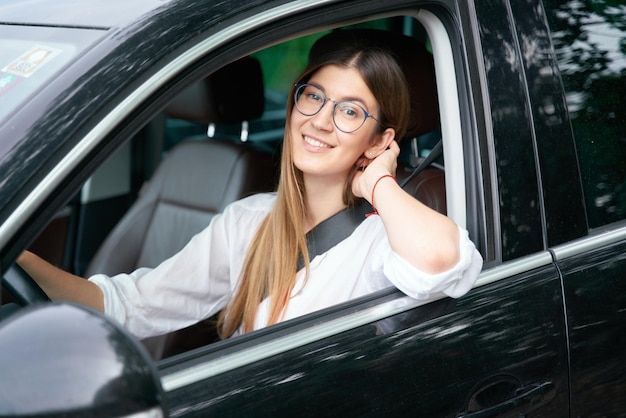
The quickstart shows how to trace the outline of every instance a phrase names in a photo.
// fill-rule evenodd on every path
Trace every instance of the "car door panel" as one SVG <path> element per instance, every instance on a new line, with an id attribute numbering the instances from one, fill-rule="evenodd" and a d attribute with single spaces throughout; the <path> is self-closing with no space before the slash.
<path id="1" fill-rule="evenodd" d="M 543 61 L 545 66 L 537 65 L 534 95 L 537 103 L 548 103 L 547 109 L 537 108 L 535 114 L 544 193 L 550 245 L 562 244 L 552 249 L 563 277 L 569 339 L 572 416 L 624 416 L 624 394 L 626 390 L 626 351 L 622 349 L 626 341 L 626 234 L 623 192 L 624 188 L 624 158 L 626 150 L 623 146 L 624 104 L 623 94 L 615 94 L 623 83 L 624 50 L 606 54 L 613 41 L 624 36 L 619 22 L 623 21 L 624 12 L 616 12 L 607 4 L 598 5 L 580 1 L 574 8 L 568 2 L 544 0 L 541 19 L 551 38 L 549 43 L 543 29 L 534 45 L 541 46 L 533 56 L 536 63 Z M 553 87 L 540 94 L 541 78 L 558 78 Z M 550 107 L 550 91 L 565 96 L 565 104 L 560 98 Z M 546 135 L 552 128 L 561 126 L 560 135 Z M 593 24 L 584 24 L 593 17 Z M 587 51 L 583 55 L 572 51 Z"/>
<path id="2" fill-rule="evenodd" d="M 584 199 L 580 186 L 581 180 L 576 158 L 576 152 L 568 118 L 565 94 L 561 86 L 561 80 L 546 18 L 546 13 L 540 2 L 528 2 L 510 1 L 511 11 L 517 32 L 516 37 L 522 60 L 525 85 L 532 114 L 534 145 L 537 150 L 539 169 L 541 173 L 540 183 L 542 192 L 541 198 L 545 209 L 546 234 L 549 245 L 556 245 L 585 235 L 587 231 L 587 224 L 583 210 L 572 210 L 572 203 L 581 205 Z M 528 34 L 533 35 L 531 40 Z"/>
<path id="3" fill-rule="evenodd" d="M 458 300 L 447 298 L 325 338 L 169 391 L 170 415 L 201 416 L 329 416 L 451 416 L 493 408 L 493 417 L 503 413 L 530 413 L 534 416 L 556 416 L 568 411 L 567 352 L 560 279 L 553 265 L 543 267 L 480 287 Z M 214 352 L 201 361 L 219 358 L 225 353 Z M 254 349 L 263 350 L 262 343 Z M 245 350 L 237 355 L 246 356 Z"/>
<path id="4" fill-rule="evenodd" d="M 582 199 L 618 216 L 620 207 L 592 200 L 606 197 L 581 187 L 581 152 L 575 150 L 561 77 L 555 63 L 554 36 L 546 26 L 546 10 L 569 3 L 530 1 L 497 0 L 389 3 L 388 7 L 369 0 L 358 13 L 353 12 L 356 2 L 309 4 L 297 22 L 286 19 L 249 28 L 250 37 L 227 35 L 219 43 L 204 39 L 201 48 L 194 43 L 263 7 L 224 2 L 203 15 L 204 3 L 195 0 L 172 16 L 167 7 L 145 19 L 155 27 L 177 20 L 177 41 L 165 31 L 157 43 L 145 41 L 148 30 L 137 22 L 125 37 L 111 38 L 109 48 L 129 37 L 134 38 L 119 51 L 87 57 L 83 61 L 109 62 L 100 78 L 77 67 L 61 75 L 48 93 L 48 101 L 34 102 L 12 120 L 19 132 L 25 124 L 22 119 L 35 119 L 35 129 L 22 134 L 67 138 L 57 143 L 25 142 L 23 147 L 45 174 L 79 141 L 77 131 L 92 125 L 61 123 L 68 118 L 93 121 L 115 106 L 112 119 L 125 122 L 121 133 L 96 132 L 84 147 L 92 156 L 63 165 L 51 184 L 60 185 L 51 196 L 42 193 L 25 215 L 34 218 L 39 204 L 53 212 L 76 189 L 70 176 L 82 177 L 100 149 L 113 148 L 145 122 L 139 112 L 149 113 L 162 104 L 159 94 L 147 86 L 138 91 L 137 102 L 154 96 L 153 104 L 135 109 L 121 97 L 135 84 L 162 79 L 163 92 L 178 81 L 167 75 L 169 59 L 186 45 L 196 45 L 193 53 L 185 54 L 177 71 L 191 75 L 218 67 L 224 61 L 262 47 L 263 37 L 274 42 L 279 38 L 270 32 L 278 27 L 287 38 L 301 31 L 333 26 L 341 20 L 364 18 L 369 11 L 399 13 L 400 8 L 441 6 L 438 14 L 450 13 L 449 26 L 461 22 L 463 36 L 451 36 L 460 79 L 467 79 L 471 87 L 459 83 L 459 105 L 468 115 L 463 138 L 483 176 L 467 182 L 466 214 L 481 213 L 481 202 L 487 202 L 484 219 L 476 216 L 469 222 L 471 237 L 484 245 L 485 269 L 473 291 L 458 300 L 447 298 L 421 305 L 392 290 L 186 353 L 158 364 L 170 416 L 494 416 L 622 416 L 626 387 L 626 259 L 626 233 L 623 225 L 595 221 Z M 130 174 L 124 176 L 123 191 L 85 199 L 68 220 L 66 211 L 50 225 L 56 241 L 79 239 L 79 258 L 87 260 L 95 247 L 92 240 L 104 233 L 104 222 L 89 231 L 76 222 L 78 211 L 84 220 L 116 216 L 134 191 Z M 2 167 L 8 205 L 3 206 L 3 219 L 17 205 L 12 197 L 41 185 L 33 180 L 16 180 L 27 168 L 8 163 Z M 100 96 L 108 108 L 80 106 L 76 99 L 50 107 L 50 120 L 40 115 L 58 92 L 74 89 L 84 96 L 101 84 Z M 3 268 L 44 221 L 38 219 L 21 225 L 21 234 L 2 232 Z M 141 63 L 149 70 L 136 78 L 131 66 L 114 67 L 122 58 Z M 67 265 L 67 255 L 53 246 L 51 258 Z M 624 121 L 614 116 L 611 126 L 620 132 Z M 617 151 L 622 137 L 616 136 L 610 146 Z M 471 179 L 472 164 L 465 164 L 466 179 Z M 83 76 L 79 90 L 71 77 Z M 591 141 L 600 143 L 604 130 Z M 598 176 L 597 186 L 603 186 L 605 178 Z M 167 48 L 170 58 L 157 50 Z M 475 118 L 476 108 L 486 114 Z"/>
<path id="5" fill-rule="evenodd" d="M 484 88 L 488 98 L 492 128 L 489 134 L 493 138 L 494 154 L 494 166 L 497 178 L 498 207 L 493 210 L 499 211 L 500 245 L 496 252 L 501 254 L 503 260 L 512 260 L 544 249 L 542 209 L 539 199 L 540 192 L 537 180 L 537 165 L 536 156 L 533 150 L 533 126 L 525 90 L 526 86 L 523 63 L 517 40 L 514 21 L 507 1 L 496 0 L 478 2 L 474 5 L 476 13 L 483 65 L 486 79 Z"/>
<path id="6" fill-rule="evenodd" d="M 623 397 L 626 392 L 626 352 L 623 348 L 626 344 L 626 231 L 622 228 L 621 239 L 614 243 L 600 246 L 565 258 L 558 263 L 564 278 L 565 297 L 571 354 L 572 416 L 620 416 L 623 412 Z M 557 256 L 575 248 L 584 248 L 584 241 L 559 248 L 556 252 Z M 603 405 L 602 414 L 597 414 L 597 405 Z"/>

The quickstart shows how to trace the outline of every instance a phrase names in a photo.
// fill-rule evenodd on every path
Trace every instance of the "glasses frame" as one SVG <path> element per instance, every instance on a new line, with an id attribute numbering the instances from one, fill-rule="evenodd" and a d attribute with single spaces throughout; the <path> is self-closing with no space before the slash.
<path id="1" fill-rule="evenodd" d="M 332 114 L 333 123 L 338 130 L 345 133 L 352 133 L 358 130 L 364 125 L 368 118 L 370 118 L 379 123 L 379 120 L 369 113 L 364 107 L 353 101 L 347 100 L 341 101 L 337 101 L 331 98 L 327 97 L 321 88 L 315 85 L 307 83 L 295 83 L 294 98 L 294 104 L 299 113 L 305 116 L 313 116 L 319 113 L 327 103 L 329 101 L 334 103 Z M 337 106 L 342 103 L 351 103 L 359 107 L 363 111 L 365 116 L 359 126 L 353 130 L 345 130 L 340 128 L 337 124 L 335 117 Z M 310 86 L 320 91 L 323 101 L 318 110 L 310 114 L 303 112 L 298 106 L 298 93 L 301 88 L 306 86 Z"/>

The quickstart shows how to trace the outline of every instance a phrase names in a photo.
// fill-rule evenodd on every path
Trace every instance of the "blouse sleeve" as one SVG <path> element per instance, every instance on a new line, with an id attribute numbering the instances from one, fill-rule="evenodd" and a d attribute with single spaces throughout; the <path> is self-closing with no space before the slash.
<path id="1" fill-rule="evenodd" d="M 467 231 L 459 227 L 459 244 L 460 254 L 458 263 L 449 270 L 434 275 L 419 270 L 392 250 L 389 245 L 384 246 L 383 265 L 384 274 L 391 283 L 404 293 L 416 299 L 428 299 L 433 294 L 442 292 L 448 296 L 457 298 L 468 292 L 473 286 L 482 268 L 483 259 L 473 243 L 469 238 Z"/>
<path id="2" fill-rule="evenodd" d="M 207 228 L 192 238 L 182 250 L 153 269 L 141 268 L 130 274 L 121 274 L 110 277 L 100 274 L 88 278 L 100 287 L 104 295 L 104 305 L 105 313 L 124 325 L 131 333 L 141 338 L 161 334 L 185 327 L 210 316 L 221 309 L 226 303 L 231 291 L 231 283 L 229 271 L 229 247 L 227 230 L 228 214 L 214 216 Z"/>

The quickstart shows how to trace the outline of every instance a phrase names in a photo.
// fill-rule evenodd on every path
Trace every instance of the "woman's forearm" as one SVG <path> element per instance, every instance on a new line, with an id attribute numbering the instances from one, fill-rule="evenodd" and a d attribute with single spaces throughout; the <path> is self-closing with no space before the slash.
<path id="1" fill-rule="evenodd" d="M 394 251 L 418 268 L 426 272 L 436 274 L 450 269 L 459 261 L 459 231 L 457 225 L 449 218 L 433 210 L 420 202 L 401 189 L 394 179 L 386 178 L 376 188 L 376 208 L 385 226 L 390 244 Z"/>
<path id="2" fill-rule="evenodd" d="M 16 261 L 33 279 L 52 300 L 73 302 L 87 306 L 102 312 L 104 311 L 104 301 L 103 294 L 99 287 L 85 279 L 72 274 L 56 267 L 34 254 L 28 251 L 24 251 Z"/>

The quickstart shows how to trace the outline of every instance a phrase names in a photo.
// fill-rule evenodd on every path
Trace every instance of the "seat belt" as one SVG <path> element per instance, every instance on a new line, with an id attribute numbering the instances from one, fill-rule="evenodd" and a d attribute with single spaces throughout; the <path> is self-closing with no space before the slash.
<path id="1" fill-rule="evenodd" d="M 416 176 L 425 169 L 429 167 L 442 153 L 442 140 L 440 139 L 428 155 L 411 173 L 408 177 L 404 179 L 400 185 L 402 189 Z"/>
<path id="2" fill-rule="evenodd" d="M 357 205 L 345 209 L 318 224 L 306 234 L 307 247 L 310 261 L 316 256 L 324 253 L 348 237 L 365 218 L 366 214 L 372 212 L 372 206 L 363 198 Z M 301 255 L 298 261 L 298 270 L 304 267 L 304 261 Z"/>
<path id="3" fill-rule="evenodd" d="M 357 205 L 345 209 L 318 224 L 306 234 L 307 247 L 310 261 L 317 256 L 324 253 L 351 235 L 356 228 L 365 218 L 367 214 L 373 211 L 372 206 L 364 198 Z M 443 141 L 439 140 L 427 157 L 423 160 L 403 182 L 400 186 L 403 188 L 418 174 L 426 168 L 437 158 L 441 155 Z M 304 261 L 301 255 L 298 261 L 297 270 L 304 268 Z"/>

